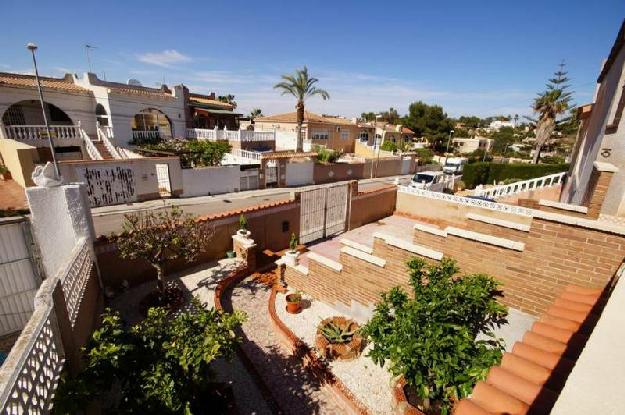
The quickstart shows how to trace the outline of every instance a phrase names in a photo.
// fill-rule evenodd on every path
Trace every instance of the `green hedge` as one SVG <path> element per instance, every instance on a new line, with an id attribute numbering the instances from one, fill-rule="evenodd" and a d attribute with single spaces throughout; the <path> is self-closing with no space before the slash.
<path id="1" fill-rule="evenodd" d="M 471 189 L 481 184 L 492 184 L 494 181 L 499 182 L 504 180 L 513 178 L 521 180 L 525 180 L 560 172 L 567 171 L 569 166 L 568 164 L 504 164 L 476 162 L 478 163 L 468 164 L 464 166 L 462 179 L 467 188 Z"/>

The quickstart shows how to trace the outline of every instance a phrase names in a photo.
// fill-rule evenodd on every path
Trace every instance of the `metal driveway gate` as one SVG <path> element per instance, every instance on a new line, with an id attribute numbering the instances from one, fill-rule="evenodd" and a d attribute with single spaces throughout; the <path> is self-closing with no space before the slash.
<path id="1" fill-rule="evenodd" d="M 300 235 L 299 239 L 300 243 L 308 243 L 321 238 L 335 235 L 344 231 L 346 226 L 347 208 L 349 201 L 349 186 L 346 184 L 319 188 L 302 192 L 300 201 L 301 205 L 300 230 Z"/>
<path id="2" fill-rule="evenodd" d="M 169 164 L 157 164 L 155 165 L 157 176 L 158 186 L 158 190 L 161 196 L 171 196 L 171 185 L 169 173 Z"/>

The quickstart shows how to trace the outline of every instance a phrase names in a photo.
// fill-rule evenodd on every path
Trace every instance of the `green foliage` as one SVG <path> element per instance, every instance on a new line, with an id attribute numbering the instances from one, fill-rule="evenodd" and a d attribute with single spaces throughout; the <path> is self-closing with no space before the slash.
<path id="1" fill-rule="evenodd" d="M 484 161 L 490 161 L 493 159 L 492 155 L 486 152 L 482 149 L 476 149 L 476 150 L 469 154 L 467 158 L 468 163 L 474 163 Z"/>
<path id="2" fill-rule="evenodd" d="M 389 140 L 387 140 L 383 142 L 383 143 L 380 147 L 381 150 L 390 151 L 390 152 L 394 152 L 398 150 L 398 148 L 397 144 Z"/>
<path id="3" fill-rule="evenodd" d="M 229 143 L 225 141 L 214 141 L 200 140 L 192 141 L 176 139 L 153 144 L 146 144 L 141 146 L 142 149 L 178 156 L 183 168 L 198 167 L 218 166 L 226 153 L 232 149 Z"/>
<path id="4" fill-rule="evenodd" d="M 351 341 L 356 332 L 352 327 L 354 323 L 349 321 L 344 324 L 337 322 L 329 322 L 320 328 L 321 333 L 330 343 L 334 344 L 338 344 L 347 343 Z"/>
<path id="5" fill-rule="evenodd" d="M 372 318 L 362 329 L 362 333 L 374 343 L 369 355 L 376 364 L 383 365 L 389 362 L 389 370 L 394 375 L 402 375 L 407 383 L 424 402 L 424 412 L 428 413 L 436 402 L 442 403 L 442 414 L 449 414 L 453 400 L 468 396 L 477 381 L 484 378 L 489 368 L 499 362 L 503 349 L 502 341 L 494 336 L 493 330 L 506 322 L 507 309 L 496 301 L 500 294 L 498 283 L 492 278 L 483 274 L 457 276 L 458 268 L 453 260 L 445 258 L 437 265 L 427 266 L 422 258 L 413 258 L 409 263 L 411 295 L 398 286 L 383 294 Z"/>
<path id="6" fill-rule="evenodd" d="M 507 150 L 509 146 L 515 142 L 515 130 L 511 127 L 503 127 L 498 131 L 494 132 L 490 137 L 494 140 L 493 144 L 492 149 L 493 154 L 500 155 L 504 155 Z"/>
<path id="7" fill-rule="evenodd" d="M 9 172 L 9 170 L 5 165 L 1 164 L 0 165 L 0 174 L 4 174 Z"/>
<path id="8" fill-rule="evenodd" d="M 147 261 L 157 270 L 159 290 L 164 291 L 165 277 L 164 267 L 168 261 L 183 258 L 187 261 L 192 262 L 206 246 L 214 234 L 214 230 L 198 222 L 190 215 L 185 215 L 181 209 L 174 206 L 170 208 L 157 211 L 140 211 L 124 215 L 123 230 L 116 240 L 120 256 L 125 259 L 142 259 Z"/>
<path id="9" fill-rule="evenodd" d="M 330 149 L 320 146 L 315 146 L 314 150 L 317 154 L 317 161 L 324 163 L 334 163 L 341 155 L 341 153 L 334 150 Z"/>
<path id="10" fill-rule="evenodd" d="M 239 229 L 242 230 L 247 230 L 248 228 L 248 222 L 246 216 L 243 214 L 241 214 L 239 218 Z"/>
<path id="11" fill-rule="evenodd" d="M 289 243 L 289 247 L 291 251 L 295 251 L 297 249 L 298 243 L 298 239 L 294 232 L 293 234 L 292 232 Z"/>
<path id="12" fill-rule="evenodd" d="M 118 313 L 107 310 L 103 316 L 101 327 L 95 331 L 85 350 L 85 367 L 74 379 L 67 376 L 62 379 L 56 394 L 54 408 L 56 413 L 77 413 L 85 409 L 91 401 L 99 400 L 113 413 L 142 414 L 180 414 L 207 413 L 203 403 L 210 392 L 211 369 L 210 364 L 217 358 L 231 359 L 240 340 L 234 332 L 245 319 L 245 315 L 239 312 L 228 314 L 212 309 L 207 309 L 195 298 L 188 310 L 173 314 L 162 308 L 152 308 L 144 321 L 130 328 L 124 325 Z M 113 389 L 119 390 L 120 399 L 114 403 L 109 392 Z"/>
<path id="13" fill-rule="evenodd" d="M 457 121 L 460 123 L 464 124 L 465 128 L 469 128 L 474 129 L 481 127 L 485 127 L 489 125 L 488 124 L 484 124 L 481 118 L 480 118 L 476 116 L 460 116 Z"/>
<path id="14" fill-rule="evenodd" d="M 315 85 L 319 80 L 309 75 L 307 67 L 305 66 L 301 69 L 297 69 L 293 75 L 281 75 L 282 82 L 275 84 L 273 88 L 281 91 L 281 95 L 293 95 L 298 101 L 303 103 L 305 99 L 313 96 L 318 95 L 324 100 L 330 99 L 330 97 L 328 92 L 315 86 Z"/>
<path id="15" fill-rule="evenodd" d="M 408 114 L 403 120 L 404 125 L 414 131 L 417 137 L 424 137 L 435 142 L 440 147 L 447 138 L 450 131 L 454 126 L 450 118 L 448 118 L 442 107 L 437 105 L 429 105 L 421 101 L 410 103 Z"/>
<path id="16" fill-rule="evenodd" d="M 494 181 L 499 182 L 509 178 L 516 178 L 521 180 L 525 180 L 561 172 L 568 170 L 569 164 L 506 164 L 478 162 L 464 166 L 462 180 L 466 183 L 467 188 L 471 189 L 480 184 L 492 184 Z"/>
<path id="17" fill-rule="evenodd" d="M 545 156 L 547 157 L 543 157 L 540 159 L 541 163 L 546 164 L 561 164 L 565 163 L 565 161 L 564 157 L 554 156 Z"/>
<path id="18" fill-rule="evenodd" d="M 376 113 L 372 112 L 364 112 L 362 113 L 360 118 L 364 121 L 369 122 L 375 121 L 376 119 Z"/>
<path id="19" fill-rule="evenodd" d="M 419 149 L 415 149 L 414 151 L 416 155 L 416 156 L 421 164 L 431 164 L 433 160 L 434 153 L 431 149 L 427 148 L 421 148 Z"/>

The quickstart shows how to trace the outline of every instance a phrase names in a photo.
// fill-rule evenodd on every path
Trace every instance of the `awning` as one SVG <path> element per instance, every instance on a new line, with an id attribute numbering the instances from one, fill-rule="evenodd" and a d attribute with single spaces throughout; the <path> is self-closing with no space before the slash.
<path id="1" fill-rule="evenodd" d="M 227 115 L 236 116 L 243 115 L 240 113 L 236 113 L 230 110 L 212 109 L 194 107 L 195 112 L 212 114 L 217 115 Z"/>

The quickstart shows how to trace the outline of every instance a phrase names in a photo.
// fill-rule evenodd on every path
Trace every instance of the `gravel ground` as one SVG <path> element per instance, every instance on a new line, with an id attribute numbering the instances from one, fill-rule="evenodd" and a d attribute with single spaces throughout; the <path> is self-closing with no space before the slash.
<path id="1" fill-rule="evenodd" d="M 268 415 L 272 413 L 254 379 L 248 372 L 239 357 L 235 355 L 234 359 L 230 362 L 220 359 L 213 363 L 213 368 L 215 372 L 217 381 L 232 385 L 238 411 L 242 415 Z M 209 307 L 214 307 L 214 290 L 218 281 L 227 275 L 230 271 L 236 267 L 236 259 L 224 259 L 219 261 L 201 265 L 172 275 L 170 280 L 184 290 L 190 299 L 193 294 Z M 138 310 L 139 301 L 155 287 L 155 282 L 149 282 L 133 288 L 114 298 L 111 302 L 111 306 L 120 311 L 126 320 L 133 323 L 140 320 L 141 316 Z"/>
<path id="2" fill-rule="evenodd" d="M 368 346 L 357 359 L 349 361 L 334 361 L 330 363 L 331 370 L 373 414 L 388 414 L 393 413 L 392 402 L 392 394 L 390 385 L 391 379 L 390 373 L 384 368 L 374 364 L 372 360 L 367 356 Z M 303 295 L 305 309 L 300 314 L 290 314 L 286 312 L 286 299 L 284 294 L 278 294 L 276 298 L 276 307 L 278 316 L 297 336 L 311 347 L 314 347 L 314 342 L 317 326 L 321 320 L 331 316 L 346 316 L 338 312 L 323 302 L 312 300 L 309 296 Z"/>
<path id="3" fill-rule="evenodd" d="M 230 305 L 235 309 L 246 311 L 248 319 L 243 326 L 243 331 L 246 338 L 242 346 L 246 354 L 250 358 L 260 374 L 269 386 L 278 404 L 286 413 L 295 415 L 318 414 L 348 414 L 353 412 L 348 408 L 344 406 L 334 398 L 329 387 L 321 384 L 303 367 L 299 358 L 292 355 L 280 342 L 271 324 L 267 309 L 270 294 L 270 290 L 267 286 L 248 278 L 235 287 L 231 293 L 231 303 L 225 305 L 226 310 Z"/>

